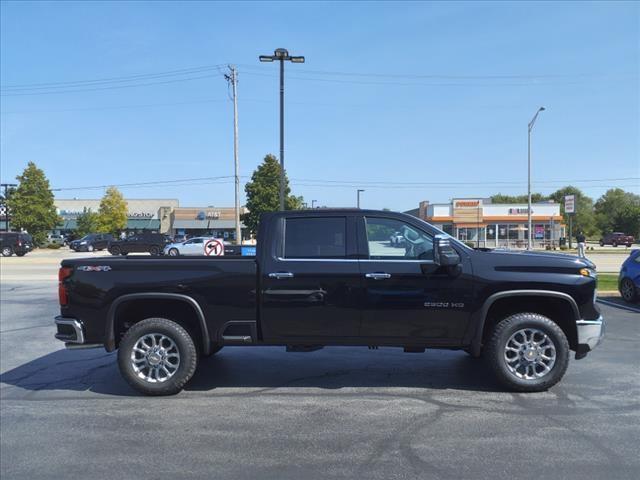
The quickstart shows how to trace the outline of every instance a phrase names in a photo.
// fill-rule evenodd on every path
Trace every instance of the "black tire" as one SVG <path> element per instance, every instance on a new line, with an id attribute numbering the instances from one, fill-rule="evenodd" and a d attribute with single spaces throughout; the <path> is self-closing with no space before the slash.
<path id="1" fill-rule="evenodd" d="M 26 252 L 19 252 L 21 253 L 16 253 L 16 256 L 21 257 L 25 256 Z"/>
<path id="2" fill-rule="evenodd" d="M 90 244 L 87 247 L 87 252 L 93 252 L 94 250 L 94 246 Z"/>
<path id="3" fill-rule="evenodd" d="M 638 293 L 634 283 L 630 278 L 623 278 L 619 285 L 619 291 L 623 299 L 627 302 L 632 303 L 638 301 Z"/>
<path id="4" fill-rule="evenodd" d="M 504 319 L 495 326 L 484 349 L 483 355 L 499 382 L 511 390 L 523 392 L 536 392 L 545 391 L 560 381 L 566 372 L 569 362 L 569 355 L 570 351 L 568 341 L 562 329 L 555 323 L 547 317 L 534 313 L 518 313 Z M 515 333 L 523 329 L 535 329 L 548 336 L 555 347 L 556 359 L 549 372 L 539 378 L 531 379 L 520 378 L 510 370 L 505 359 L 505 353 L 508 341 Z"/>
<path id="5" fill-rule="evenodd" d="M 116 246 L 114 246 L 110 248 L 109 252 L 113 255 L 115 256 L 120 255 L 121 251 L 120 247 Z"/>
<path id="6" fill-rule="evenodd" d="M 9 257 L 13 255 L 13 250 L 12 248 L 7 246 L 8 247 L 3 247 L 1 252 L 2 256 L 7 257 Z"/>
<path id="7" fill-rule="evenodd" d="M 159 254 L 159 248 L 156 246 L 152 246 L 151 248 L 150 246 L 149 252 L 151 255 L 156 256 Z"/>
<path id="8" fill-rule="evenodd" d="M 172 248 L 168 251 L 168 255 L 171 256 L 178 256 L 180 255 L 178 249 L 174 248 Z"/>
<path id="9" fill-rule="evenodd" d="M 612 247 L 617 247 L 618 245 L 616 241 L 612 241 Z"/>
<path id="10" fill-rule="evenodd" d="M 605 245 L 605 243 L 601 240 L 600 239 L 599 245 L 602 247 L 606 246 Z"/>
<path id="11" fill-rule="evenodd" d="M 118 355 L 118 364 L 121 374 L 132 387 L 143 394 L 156 396 L 165 395 L 173 395 L 179 393 L 194 374 L 197 367 L 198 355 L 194 341 L 187 331 L 180 325 L 168 319 L 162 318 L 149 318 L 134 324 L 125 334 L 119 346 Z M 169 378 L 162 382 L 152 383 L 139 376 L 134 369 L 131 359 L 134 347 L 140 338 L 149 334 L 160 334 L 170 338 L 174 342 L 180 357 L 178 368 Z"/>

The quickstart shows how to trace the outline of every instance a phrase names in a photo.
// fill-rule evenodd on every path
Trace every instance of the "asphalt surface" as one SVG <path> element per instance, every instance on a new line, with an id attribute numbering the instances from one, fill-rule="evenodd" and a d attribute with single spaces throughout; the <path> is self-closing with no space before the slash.
<path id="1" fill-rule="evenodd" d="M 1 479 L 80 478 L 122 478 L 325 479 L 329 478 L 420 479 L 638 478 L 640 467 L 640 313 L 607 305 L 600 306 L 608 321 L 606 341 L 585 359 L 571 362 L 564 380 L 545 394 L 518 394 L 501 391 L 481 363 L 461 352 L 429 351 L 423 354 L 405 354 L 399 349 L 330 348 L 310 353 L 286 353 L 283 348 L 225 347 L 218 355 L 202 362 L 194 379 L 179 396 L 160 398 L 142 397 L 129 388 L 119 374 L 114 356 L 100 349 L 67 351 L 54 338 L 52 319 L 57 313 L 55 273 L 46 262 L 23 270 L 24 265 L 2 260 L 0 294 L 0 475 Z"/>

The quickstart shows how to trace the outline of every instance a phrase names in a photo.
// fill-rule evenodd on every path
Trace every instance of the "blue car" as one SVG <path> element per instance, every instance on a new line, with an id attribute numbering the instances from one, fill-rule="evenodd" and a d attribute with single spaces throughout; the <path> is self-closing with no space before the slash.
<path id="1" fill-rule="evenodd" d="M 619 290 L 623 299 L 628 302 L 638 302 L 640 299 L 640 249 L 634 249 L 631 253 L 627 260 L 622 265 L 619 276 Z"/>

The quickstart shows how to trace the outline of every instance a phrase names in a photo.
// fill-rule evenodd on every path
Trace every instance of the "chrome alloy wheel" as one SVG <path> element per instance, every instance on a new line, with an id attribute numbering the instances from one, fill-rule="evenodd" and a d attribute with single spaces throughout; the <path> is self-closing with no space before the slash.
<path id="1" fill-rule="evenodd" d="M 520 379 L 527 380 L 535 380 L 543 377 L 551 371 L 556 361 L 556 349 L 554 344 L 550 337 L 542 331 L 534 328 L 526 328 L 517 331 L 510 337 L 506 344 L 504 351 L 504 357 L 507 367 L 511 374 Z"/>
<path id="2" fill-rule="evenodd" d="M 139 338 L 136 342 L 131 353 L 131 366 L 138 377 L 150 383 L 161 383 L 166 381 L 172 377 L 178 370 L 180 363 L 180 353 L 174 341 L 169 337 L 163 334 L 157 333 L 149 333 Z"/>

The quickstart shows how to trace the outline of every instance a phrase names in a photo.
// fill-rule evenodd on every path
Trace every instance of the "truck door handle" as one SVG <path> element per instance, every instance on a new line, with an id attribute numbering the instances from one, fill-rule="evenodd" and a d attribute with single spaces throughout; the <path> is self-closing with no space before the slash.
<path id="1" fill-rule="evenodd" d="M 290 272 L 273 272 L 268 274 L 268 277 L 271 278 L 277 279 L 292 278 L 294 277 L 294 274 Z"/>
<path id="2" fill-rule="evenodd" d="M 381 272 L 375 272 L 373 273 L 366 273 L 365 276 L 367 278 L 378 280 L 391 278 L 391 275 L 387 273 Z"/>

